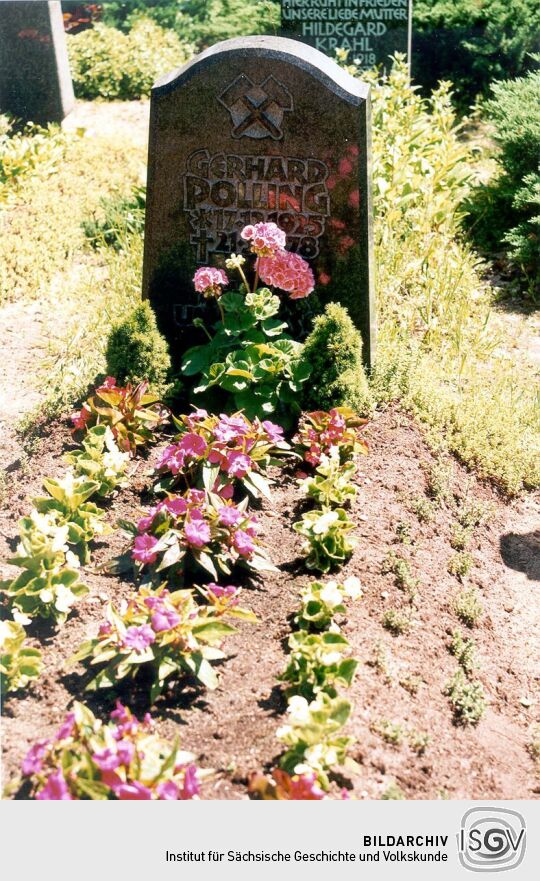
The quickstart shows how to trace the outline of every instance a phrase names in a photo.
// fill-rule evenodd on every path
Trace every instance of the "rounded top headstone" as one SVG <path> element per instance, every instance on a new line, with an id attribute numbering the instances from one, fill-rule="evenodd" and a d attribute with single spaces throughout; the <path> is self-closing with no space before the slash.
<path id="1" fill-rule="evenodd" d="M 172 91 L 184 84 L 194 75 L 204 69 L 222 61 L 228 56 L 235 55 L 241 58 L 255 57 L 290 64 L 309 73 L 320 80 L 330 89 L 353 104 L 359 104 L 368 99 L 370 91 L 369 85 L 354 77 L 332 59 L 313 47 L 291 39 L 260 35 L 262 36 L 239 37 L 220 42 L 200 53 L 181 67 L 158 79 L 152 88 L 152 94 L 158 95 Z"/>

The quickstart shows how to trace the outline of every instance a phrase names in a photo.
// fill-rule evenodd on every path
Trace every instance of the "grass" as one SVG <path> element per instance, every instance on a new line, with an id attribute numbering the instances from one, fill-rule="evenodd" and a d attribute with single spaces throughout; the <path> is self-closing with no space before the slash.
<path id="1" fill-rule="evenodd" d="M 382 569 L 382 574 L 393 574 L 397 586 L 408 595 L 412 602 L 417 594 L 417 589 L 420 583 L 419 579 L 412 575 L 410 562 L 393 551 L 390 551 L 383 562 Z"/>

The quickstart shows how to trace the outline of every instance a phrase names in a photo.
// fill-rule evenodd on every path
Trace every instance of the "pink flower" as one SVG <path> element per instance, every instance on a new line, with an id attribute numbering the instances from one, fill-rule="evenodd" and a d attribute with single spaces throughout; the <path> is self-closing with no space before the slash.
<path id="1" fill-rule="evenodd" d="M 151 625 L 155 633 L 172 629 L 178 625 L 181 619 L 179 615 L 173 610 L 166 609 L 162 608 L 155 611 L 151 618 Z"/>
<path id="2" fill-rule="evenodd" d="M 275 424 L 268 420 L 262 421 L 262 426 L 265 431 L 267 435 L 269 440 L 273 443 L 278 443 L 283 441 L 283 429 L 279 425 Z"/>
<path id="3" fill-rule="evenodd" d="M 181 497 L 167 498 L 163 503 L 163 507 L 176 517 L 183 515 L 187 510 L 187 503 L 185 499 Z"/>
<path id="4" fill-rule="evenodd" d="M 285 232 L 280 229 L 275 223 L 270 222 L 266 223 L 262 222 L 254 225 L 247 225 L 241 232 L 241 237 L 245 240 L 251 242 L 251 251 L 261 257 L 268 257 L 285 248 L 286 240 Z"/>
<path id="5" fill-rule="evenodd" d="M 124 782 L 120 776 L 114 771 L 101 771 L 101 782 L 107 786 L 115 793 L 118 787 Z"/>
<path id="6" fill-rule="evenodd" d="M 135 746 L 130 740 L 122 740 L 117 743 L 117 755 L 122 765 L 129 766 L 135 754 Z"/>
<path id="7" fill-rule="evenodd" d="M 200 782 L 199 782 L 197 769 L 195 765 L 191 764 L 186 766 L 184 772 L 184 781 L 182 789 L 180 793 L 180 800 L 189 800 L 199 794 L 200 788 Z"/>
<path id="8" fill-rule="evenodd" d="M 195 457 L 199 457 L 205 455 L 207 444 L 203 437 L 194 433 L 187 433 L 182 438 L 179 447 L 187 454 Z"/>
<path id="9" fill-rule="evenodd" d="M 158 509 L 157 507 L 153 507 L 149 509 L 149 510 L 147 515 L 139 520 L 137 525 L 137 529 L 139 533 L 143 533 L 148 531 L 151 527 L 156 513 L 157 513 Z"/>
<path id="10" fill-rule="evenodd" d="M 225 500 L 229 500 L 233 497 L 234 491 L 234 486 L 231 484 L 227 484 L 220 489 L 218 494 Z"/>
<path id="11" fill-rule="evenodd" d="M 242 530 L 237 530 L 234 536 L 233 543 L 236 549 L 241 556 L 250 557 L 254 550 L 254 545 L 252 537 L 246 532 Z"/>
<path id="12" fill-rule="evenodd" d="M 213 432 L 216 439 L 223 443 L 227 443 L 240 437 L 248 433 L 250 427 L 242 416 L 236 417 L 231 417 L 221 414 L 219 423 L 214 427 Z"/>
<path id="13" fill-rule="evenodd" d="M 185 537 L 188 543 L 196 547 L 201 547 L 209 542 L 211 537 L 210 527 L 201 518 L 185 523 Z"/>
<path id="14" fill-rule="evenodd" d="M 144 652 L 155 640 L 155 633 L 149 625 L 141 625 L 139 626 L 132 626 L 128 627 L 122 641 L 122 645 L 138 653 Z"/>
<path id="15" fill-rule="evenodd" d="M 111 718 L 121 723 L 127 722 L 129 719 L 129 714 L 127 709 L 118 698 L 116 701 L 116 709 L 110 713 Z"/>
<path id="16" fill-rule="evenodd" d="M 102 637 L 107 636 L 111 634 L 113 630 L 111 623 L 107 621 L 100 624 L 98 631 L 98 636 Z"/>
<path id="17" fill-rule="evenodd" d="M 297 254 L 285 251 L 281 251 L 270 257 L 261 257 L 257 262 L 260 277 L 263 282 L 274 286 L 290 293 L 290 299 L 298 299 L 307 297 L 314 290 L 315 282 L 313 273 L 307 262 Z"/>
<path id="18" fill-rule="evenodd" d="M 232 451 L 229 455 L 226 462 L 226 469 L 229 476 L 241 479 L 251 470 L 253 463 L 250 457 L 238 451 Z"/>
<path id="19" fill-rule="evenodd" d="M 156 791 L 160 800 L 178 800 L 180 795 L 179 787 L 172 781 L 168 781 L 161 783 L 157 786 Z"/>
<path id="20" fill-rule="evenodd" d="M 92 754 L 92 758 L 94 762 L 101 771 L 114 771 L 121 763 L 118 753 L 109 748 L 106 748 L 100 752 Z"/>
<path id="21" fill-rule="evenodd" d="M 156 466 L 158 471 L 165 468 L 171 471 L 175 475 L 183 469 L 186 456 L 185 450 L 181 449 L 180 446 L 175 444 L 176 445 L 169 445 L 165 450 L 160 460 Z"/>
<path id="22" fill-rule="evenodd" d="M 188 505 L 199 505 L 205 503 L 205 492 L 202 490 L 190 489 L 185 495 L 185 499 Z"/>
<path id="23" fill-rule="evenodd" d="M 74 427 L 74 430 L 83 430 L 91 415 L 91 411 L 84 405 L 78 413 L 75 413 L 70 417 Z"/>
<path id="24" fill-rule="evenodd" d="M 211 267 L 203 267 L 198 269 L 195 273 L 193 280 L 196 291 L 203 294 L 205 297 L 212 296 L 219 297 L 221 294 L 221 287 L 229 284 L 227 276 L 223 270 L 218 269 Z"/>
<path id="25" fill-rule="evenodd" d="M 231 585 L 221 586 L 215 583 L 211 583 L 207 585 L 208 592 L 213 596 L 210 596 L 218 600 L 222 599 L 229 600 L 229 605 L 236 605 L 238 602 L 237 595 L 239 592 L 239 588 Z"/>
<path id="26" fill-rule="evenodd" d="M 223 525 L 228 526 L 236 526 L 243 518 L 243 514 L 233 505 L 227 505 L 219 508 L 218 513 L 219 522 Z"/>
<path id="27" fill-rule="evenodd" d="M 290 778 L 290 795 L 292 800 L 319 800 L 324 799 L 325 795 L 323 791 L 318 784 L 315 773 L 304 773 L 304 774 Z"/>
<path id="28" fill-rule="evenodd" d="M 157 554 L 153 550 L 158 543 L 158 541 L 155 537 L 145 533 L 135 538 L 132 554 L 133 559 L 144 564 L 152 564 L 157 558 Z"/>
<path id="29" fill-rule="evenodd" d="M 36 800 L 73 800 L 69 791 L 61 769 L 51 773 L 47 780 L 46 784 L 36 795 Z"/>
<path id="30" fill-rule="evenodd" d="M 137 781 L 129 783 L 122 783 L 120 786 L 116 787 L 115 794 L 119 800 L 150 800 L 152 796 L 151 790 Z"/>
<path id="31" fill-rule="evenodd" d="M 60 727 L 56 735 L 56 740 L 61 741 L 69 737 L 72 733 L 75 726 L 75 714 L 72 712 L 67 715 L 64 721 Z"/>
<path id="32" fill-rule="evenodd" d="M 116 378 L 112 377 L 113 376 L 108 376 L 100 386 L 96 388 L 96 392 L 106 391 L 117 388 L 117 383 Z"/>
<path id="33" fill-rule="evenodd" d="M 35 742 L 28 751 L 22 763 L 22 771 L 23 775 L 28 776 L 39 773 L 41 771 L 43 764 L 43 759 L 47 751 L 47 748 L 51 741 L 47 739 L 42 739 Z"/>

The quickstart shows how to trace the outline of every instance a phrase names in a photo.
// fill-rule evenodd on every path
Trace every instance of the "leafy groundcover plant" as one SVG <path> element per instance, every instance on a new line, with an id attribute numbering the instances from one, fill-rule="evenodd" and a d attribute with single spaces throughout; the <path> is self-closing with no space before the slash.
<path id="1" fill-rule="evenodd" d="M 149 510 L 137 525 L 123 521 L 121 523 L 125 531 L 134 536 L 131 556 L 141 570 L 148 566 L 148 580 L 160 580 L 160 572 L 168 571 L 170 577 L 182 577 L 192 569 L 204 570 L 217 581 L 218 573 L 230 575 L 234 566 L 238 564 L 251 571 L 275 571 L 271 563 L 266 559 L 257 534 L 259 530 L 258 519 L 247 512 L 247 498 L 237 505 L 216 494 L 190 488 L 184 495 L 170 496 Z"/>
<path id="2" fill-rule="evenodd" d="M 35 741 L 22 763 L 22 773 L 33 800 L 188 800 L 197 797 L 200 789 L 201 773 L 194 764 L 193 755 L 179 750 L 177 743 L 171 743 L 156 735 L 151 717 L 147 714 L 141 723 L 128 709 L 118 702 L 108 724 L 103 724 L 83 704 L 75 703 L 72 712 L 68 713 L 56 734 L 52 738 Z"/>
<path id="3" fill-rule="evenodd" d="M 354 521 L 350 520 L 346 512 L 343 508 L 332 509 L 324 507 L 303 513 L 301 520 L 293 524 L 293 529 L 306 539 L 305 550 L 308 554 L 306 562 L 307 568 L 326 573 L 343 565 L 353 551 L 357 540 L 349 535 L 355 527 Z"/>
<path id="4" fill-rule="evenodd" d="M 240 588 L 210 584 L 201 592 L 207 600 L 206 605 L 197 604 L 195 590 L 180 590 L 170 593 L 164 585 L 154 592 L 144 587 L 121 603 L 119 610 L 109 603 L 106 612 L 106 620 L 100 627 L 97 637 L 83 644 L 68 663 L 89 659 L 91 666 L 100 666 L 100 670 L 87 686 L 87 690 L 113 688 L 122 680 L 135 677 L 149 668 L 152 676 L 150 699 L 152 704 L 163 689 L 166 681 L 186 673 L 193 676 L 209 689 L 216 689 L 218 678 L 210 662 L 225 657 L 220 647 L 224 638 L 235 632 L 235 628 L 223 621 L 223 617 L 235 617 L 243 620 L 256 621 L 256 615 L 238 605 Z"/>
<path id="5" fill-rule="evenodd" d="M 39 650 L 26 645 L 26 634 L 22 625 L 14 621 L 5 620 L 0 622 L 0 693 L 4 694 L 24 688 L 32 681 L 39 677 L 42 667 L 42 656 Z"/>
<path id="6" fill-rule="evenodd" d="M 120 451 L 115 441 L 113 433 L 109 425 L 99 424 L 89 429 L 82 442 L 82 448 L 68 453 L 64 457 L 65 461 L 70 465 L 75 476 L 85 478 L 98 484 L 94 494 L 101 497 L 109 496 L 115 489 L 127 486 L 128 482 L 126 472 L 129 461 L 129 454 Z"/>
<path id="7" fill-rule="evenodd" d="M 226 261 L 227 268 L 237 270 L 241 278 L 241 290 L 223 293 L 223 287 L 230 283 L 224 270 L 208 267 L 198 269 L 194 277 L 195 290 L 207 299 L 216 299 L 221 319 L 214 326 L 214 336 L 206 329 L 209 342 L 189 349 L 183 357 L 182 370 L 186 376 L 200 376 L 193 392 L 200 395 L 215 386 L 232 396 L 235 408 L 243 410 L 248 418 L 268 416 L 277 412 L 282 423 L 288 427 L 300 411 L 299 400 L 303 384 L 309 376 L 310 366 L 301 359 L 302 345 L 286 335 L 287 324 L 278 318 L 280 299 L 267 287 L 259 288 L 259 281 L 288 293 L 291 299 L 307 298 L 314 288 L 314 276 L 307 262 L 298 255 L 285 250 L 286 234 L 273 223 L 260 223 L 243 228 L 241 235 L 256 257 L 254 281 L 251 285 L 244 270 L 245 257 L 234 254 Z"/>
<path id="8" fill-rule="evenodd" d="M 83 405 L 80 411 L 72 416 L 74 434 L 85 431 L 97 424 L 105 424 L 110 426 L 115 440 L 120 450 L 136 456 L 137 448 L 143 448 L 153 441 L 155 431 L 169 420 L 169 412 L 153 394 L 148 394 L 148 382 L 144 381 L 135 386 L 128 383 L 125 387 L 117 386 L 115 377 L 108 377 L 105 381 Z"/>
<path id="9" fill-rule="evenodd" d="M 179 431 L 174 443 L 166 447 L 156 469 L 161 478 L 155 488 L 159 492 L 169 492 L 178 487 L 196 487 L 203 488 L 231 499 L 237 486 L 256 498 L 261 494 L 270 498 L 270 489 L 265 473 L 269 465 L 280 463 L 277 457 L 291 450 L 284 438 L 282 428 L 267 420 L 261 421 L 257 418 L 250 421 L 240 412 L 231 415 L 209 415 L 205 410 L 199 409 L 190 414 L 172 419 Z"/>
<path id="10" fill-rule="evenodd" d="M 346 462 L 340 465 L 340 455 L 337 447 L 333 447 L 330 455 L 321 454 L 321 458 L 315 474 L 299 482 L 301 487 L 307 496 L 323 507 L 342 507 L 355 497 L 357 490 L 355 485 L 351 481 L 355 474 L 356 468 L 354 462 Z"/>

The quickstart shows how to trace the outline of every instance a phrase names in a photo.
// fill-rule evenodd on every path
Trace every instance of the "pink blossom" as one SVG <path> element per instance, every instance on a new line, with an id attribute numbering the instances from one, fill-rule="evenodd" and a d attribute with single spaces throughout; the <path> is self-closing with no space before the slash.
<path id="1" fill-rule="evenodd" d="M 56 735 L 56 740 L 61 741 L 69 737 L 72 733 L 75 726 L 75 715 L 72 711 L 66 717 L 64 721 L 60 727 Z"/>
<path id="2" fill-rule="evenodd" d="M 75 430 L 83 430 L 91 415 L 91 411 L 84 404 L 79 412 L 74 414 L 70 417 L 73 424 Z"/>
<path id="3" fill-rule="evenodd" d="M 234 536 L 233 543 L 236 549 L 241 556 L 250 557 L 254 550 L 254 545 L 252 537 L 246 532 L 242 530 L 237 530 Z"/>
<path id="4" fill-rule="evenodd" d="M 116 751 L 106 747 L 105 749 L 92 755 L 92 759 L 97 766 L 102 771 L 114 771 L 122 763 Z"/>
<path id="5" fill-rule="evenodd" d="M 183 515 L 187 510 L 187 503 L 185 499 L 181 497 L 167 498 L 163 503 L 163 507 L 176 517 Z"/>
<path id="6" fill-rule="evenodd" d="M 136 780 L 130 783 L 123 783 L 116 787 L 115 794 L 119 800 L 150 800 L 152 796 L 151 790 Z"/>
<path id="7" fill-rule="evenodd" d="M 144 533 L 148 531 L 151 527 L 155 516 L 158 511 L 158 507 L 153 507 L 149 509 L 149 510 L 147 515 L 139 520 L 137 525 L 137 529 L 139 533 Z"/>
<path id="8" fill-rule="evenodd" d="M 205 492 L 202 490 L 191 489 L 185 494 L 185 498 L 188 505 L 199 505 L 205 503 Z"/>
<path id="9" fill-rule="evenodd" d="M 124 782 L 120 776 L 114 771 L 106 770 L 101 771 L 101 782 L 110 788 L 114 793 L 119 786 Z"/>
<path id="10" fill-rule="evenodd" d="M 180 448 L 187 454 L 195 457 L 199 457 L 205 455 L 207 444 L 203 437 L 191 432 L 185 434 L 180 441 Z"/>
<path id="11" fill-rule="evenodd" d="M 222 586 L 215 583 L 210 583 L 207 587 L 208 592 L 216 599 L 225 599 L 230 601 L 228 605 L 236 605 L 238 601 L 237 596 L 240 589 L 232 585 Z"/>
<path id="12" fill-rule="evenodd" d="M 116 378 L 111 376 L 107 376 L 103 383 L 96 389 L 96 393 L 97 392 L 105 391 L 117 388 L 117 383 Z"/>
<path id="13" fill-rule="evenodd" d="M 243 518 L 243 514 L 233 505 L 226 505 L 218 508 L 218 516 L 220 524 L 227 526 L 236 526 Z"/>
<path id="14" fill-rule="evenodd" d="M 157 554 L 153 550 L 158 543 L 158 541 L 155 537 L 145 533 L 135 538 L 132 554 L 133 559 L 144 564 L 153 564 L 157 558 Z"/>
<path id="15" fill-rule="evenodd" d="M 135 746 L 130 740 L 122 740 L 117 743 L 117 755 L 122 765 L 129 766 L 135 754 Z"/>
<path id="16" fill-rule="evenodd" d="M 201 547 L 209 542 L 211 537 L 210 526 L 201 519 L 197 519 L 186 523 L 184 531 L 187 542 L 195 547 Z"/>
<path id="17" fill-rule="evenodd" d="M 234 492 L 234 487 L 232 484 L 228 484 L 219 489 L 219 494 L 222 498 L 226 500 L 230 500 L 233 496 Z"/>
<path id="18" fill-rule="evenodd" d="M 39 773 L 42 769 L 44 756 L 51 741 L 47 739 L 40 739 L 33 744 L 28 751 L 22 763 L 22 773 L 26 776 Z"/>
<path id="19" fill-rule="evenodd" d="M 36 795 L 36 800 L 73 800 L 69 791 L 61 769 L 58 769 L 50 774 L 45 785 Z"/>
<path id="20" fill-rule="evenodd" d="M 260 257 L 257 264 L 261 280 L 282 290 L 289 292 L 291 299 L 298 299 L 307 297 L 314 289 L 315 281 L 313 273 L 307 262 L 297 254 L 286 251 L 280 251 L 270 257 Z"/>
<path id="21" fill-rule="evenodd" d="M 125 707 L 118 698 L 116 701 L 116 706 L 115 710 L 111 712 L 111 718 L 121 723 L 129 721 L 129 714 L 126 707 Z"/>
<path id="22" fill-rule="evenodd" d="M 246 421 L 242 416 L 236 417 L 231 417 L 221 414 L 220 420 L 213 430 L 216 440 L 225 443 L 235 440 L 240 436 L 244 436 L 249 430 L 249 426 Z"/>
<path id="23" fill-rule="evenodd" d="M 186 765 L 184 772 L 184 781 L 182 789 L 180 793 L 180 800 L 189 800 L 194 798 L 194 796 L 198 795 L 200 791 L 200 782 L 199 782 L 197 769 L 194 764 Z"/>
<path id="24" fill-rule="evenodd" d="M 211 267 L 201 267 L 195 273 L 193 280 L 196 291 L 206 296 L 220 296 L 222 287 L 229 284 L 227 276 L 223 270 L 218 269 Z"/>
<path id="25" fill-rule="evenodd" d="M 155 633 L 149 625 L 141 625 L 139 626 L 132 626 L 128 627 L 122 641 L 122 645 L 138 653 L 144 652 L 155 640 Z"/>
<path id="26" fill-rule="evenodd" d="M 179 787 L 171 780 L 159 784 L 156 788 L 156 791 L 160 800 L 178 800 L 180 795 Z"/>
<path id="27" fill-rule="evenodd" d="M 163 608 L 155 611 L 151 618 L 151 625 L 155 633 L 172 629 L 178 625 L 181 619 L 179 615 L 173 610 Z"/>
<path id="28" fill-rule="evenodd" d="M 315 773 L 305 773 L 295 777 L 291 777 L 290 782 L 290 791 L 292 800 L 319 800 L 324 799 L 325 795 L 323 791 L 318 784 Z"/>
<path id="29" fill-rule="evenodd" d="M 254 225 L 247 225 L 241 232 L 241 237 L 245 240 L 251 242 L 251 251 L 261 257 L 268 257 L 285 248 L 286 240 L 285 232 L 280 229 L 275 223 L 270 222 L 266 223 L 262 222 Z"/>
<path id="30" fill-rule="evenodd" d="M 111 634 L 113 630 L 112 624 L 109 621 L 101 623 L 98 630 L 98 636 L 101 637 L 107 636 Z"/>
<path id="31" fill-rule="evenodd" d="M 232 451 L 227 458 L 226 465 L 226 469 L 229 476 L 241 479 L 251 470 L 253 463 L 250 457 L 238 451 Z"/>
<path id="32" fill-rule="evenodd" d="M 283 428 L 276 424 L 275 424 L 268 420 L 262 421 L 262 426 L 265 431 L 267 435 L 269 440 L 273 443 L 278 443 L 283 441 Z"/>

